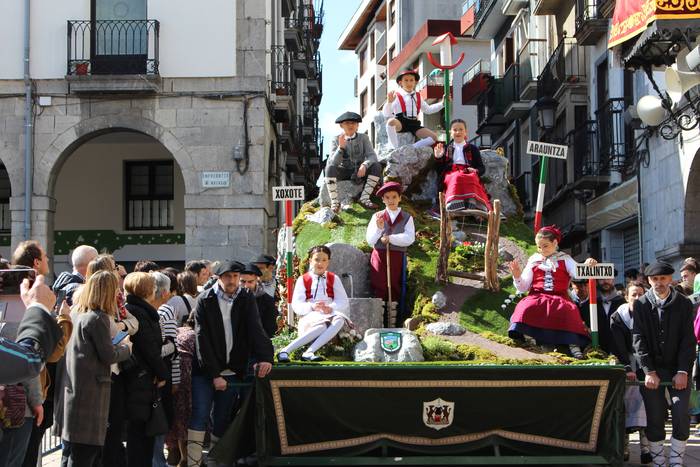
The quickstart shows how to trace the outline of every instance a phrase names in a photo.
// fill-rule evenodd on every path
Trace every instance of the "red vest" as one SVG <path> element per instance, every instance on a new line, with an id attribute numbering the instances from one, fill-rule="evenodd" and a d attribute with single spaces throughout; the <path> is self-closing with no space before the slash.
<path id="1" fill-rule="evenodd" d="M 334 299 L 334 289 L 335 274 L 329 271 L 325 272 L 326 280 L 326 294 L 330 299 Z M 311 287 L 312 283 L 312 275 L 308 272 L 302 276 L 305 289 L 306 293 L 306 301 L 310 300 L 312 297 Z"/>
<path id="2" fill-rule="evenodd" d="M 396 96 L 398 99 L 402 112 L 405 116 L 407 116 L 406 111 L 406 105 L 405 101 L 403 97 L 400 93 L 397 93 Z M 415 93 L 416 97 L 416 118 L 420 112 L 421 104 L 421 97 L 420 93 L 417 92 Z"/>
<path id="3" fill-rule="evenodd" d="M 538 267 L 537 267 L 541 262 L 536 262 L 533 267 L 533 279 L 531 287 L 531 291 L 552 293 L 560 295 L 566 293 L 569 287 L 570 277 L 566 267 L 566 262 L 561 259 L 557 261 L 557 270 L 549 274 Z"/>

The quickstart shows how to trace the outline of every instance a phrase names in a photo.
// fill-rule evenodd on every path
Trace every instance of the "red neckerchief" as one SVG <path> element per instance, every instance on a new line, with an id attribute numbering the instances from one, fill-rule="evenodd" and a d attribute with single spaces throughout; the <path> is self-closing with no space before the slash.
<path id="1" fill-rule="evenodd" d="M 388 227 L 388 234 L 391 235 L 393 231 L 394 227 L 402 218 L 403 211 L 401 210 L 394 221 L 392 223 L 391 218 L 388 212 L 388 209 L 385 209 L 383 213 L 383 217 L 385 221 L 385 230 L 387 230 L 387 225 Z"/>

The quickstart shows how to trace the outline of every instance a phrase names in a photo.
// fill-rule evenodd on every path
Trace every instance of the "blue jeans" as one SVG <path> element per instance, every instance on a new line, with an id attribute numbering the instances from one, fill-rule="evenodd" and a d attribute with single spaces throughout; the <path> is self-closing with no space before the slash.
<path id="1" fill-rule="evenodd" d="M 6 428 L 2 430 L 2 441 L 0 441 L 0 467 L 8 467 L 21 466 L 25 455 L 31 434 L 35 418 L 25 417 L 24 424 L 16 428 Z"/>
<path id="2" fill-rule="evenodd" d="M 229 385 L 224 391 L 215 391 L 212 379 L 206 376 L 200 375 L 192 375 L 192 411 L 190 420 L 189 429 L 197 431 L 206 431 L 210 416 L 213 420 L 213 425 L 212 434 L 217 437 L 221 437 L 227 429 L 233 418 L 233 409 L 238 397 L 240 388 L 231 385 L 237 381 L 236 376 L 226 376 L 224 377 Z"/>

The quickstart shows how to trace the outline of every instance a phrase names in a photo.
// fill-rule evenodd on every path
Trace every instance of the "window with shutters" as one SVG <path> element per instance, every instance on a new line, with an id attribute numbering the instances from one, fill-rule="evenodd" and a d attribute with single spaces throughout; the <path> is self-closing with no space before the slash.
<path id="1" fill-rule="evenodd" d="M 172 161 L 126 161 L 124 166 L 125 182 L 125 218 L 126 230 L 169 230 L 174 228 L 174 174 Z"/>

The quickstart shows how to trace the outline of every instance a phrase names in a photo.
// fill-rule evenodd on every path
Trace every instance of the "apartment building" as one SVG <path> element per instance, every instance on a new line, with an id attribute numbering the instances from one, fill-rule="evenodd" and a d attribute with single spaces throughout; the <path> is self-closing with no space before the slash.
<path id="1" fill-rule="evenodd" d="M 5 257 L 18 242 L 26 238 L 38 239 L 55 259 L 54 270 L 68 269 L 67 258 L 75 244 L 87 243 L 114 254 L 119 262 L 128 263 L 145 258 L 172 265 L 194 258 L 247 258 L 262 251 L 274 252 L 275 242 L 271 232 L 280 225 L 279 207 L 269 198 L 270 186 L 282 184 L 306 184 L 310 189 L 320 169 L 320 144 L 317 111 L 321 96 L 321 67 L 317 46 L 322 32 L 322 4 L 308 0 L 215 0 L 199 4 L 177 0 L 98 0 L 86 1 L 71 0 L 59 3 L 46 1 L 24 2 L 5 2 L 0 8 L 0 34 L 3 44 L 0 67 L 0 251 Z M 24 33 L 28 27 L 30 51 L 27 74 L 23 68 Z"/>
<path id="2" fill-rule="evenodd" d="M 338 49 L 356 51 L 359 66 L 355 87 L 359 113 L 364 116 L 360 130 L 367 133 L 374 143 L 376 139 L 375 117 L 379 114 L 386 100 L 387 92 L 397 89 L 396 77 L 400 71 L 406 68 L 416 69 L 422 78 L 417 88 L 423 99 L 440 100 L 444 93 L 443 74 L 428 61 L 426 53 L 431 50 L 437 56 L 438 48 L 431 45 L 436 38 L 448 32 L 452 33 L 458 40 L 453 52 L 455 61 L 463 51 L 467 57 L 462 64 L 451 72 L 451 83 L 460 80 L 470 60 L 476 57 L 488 58 L 490 42 L 485 40 L 477 41 L 470 36 L 473 23 L 473 0 L 467 5 L 461 0 L 438 0 L 427 2 L 416 0 L 364 0 L 361 4 L 338 41 Z M 452 86 L 453 117 L 465 119 L 471 129 L 475 127 L 476 106 L 462 105 L 460 86 Z M 424 125 L 444 133 L 444 113 L 424 117 Z"/>

